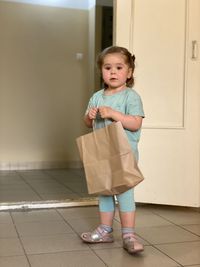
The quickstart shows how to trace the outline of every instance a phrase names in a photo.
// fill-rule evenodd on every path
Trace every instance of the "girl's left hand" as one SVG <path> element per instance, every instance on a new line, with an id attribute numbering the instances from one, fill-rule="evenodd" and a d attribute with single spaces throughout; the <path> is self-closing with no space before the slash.
<path id="1" fill-rule="evenodd" d="M 103 106 L 99 107 L 98 111 L 101 117 L 101 118 L 105 119 L 112 118 L 114 111 L 111 107 L 106 106 Z"/>

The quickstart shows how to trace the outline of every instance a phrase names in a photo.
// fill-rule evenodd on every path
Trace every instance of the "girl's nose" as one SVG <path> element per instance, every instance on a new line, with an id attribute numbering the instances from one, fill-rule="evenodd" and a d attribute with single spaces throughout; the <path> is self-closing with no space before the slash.
<path id="1" fill-rule="evenodd" d="M 111 68 L 111 74 L 115 73 L 115 68 Z"/>

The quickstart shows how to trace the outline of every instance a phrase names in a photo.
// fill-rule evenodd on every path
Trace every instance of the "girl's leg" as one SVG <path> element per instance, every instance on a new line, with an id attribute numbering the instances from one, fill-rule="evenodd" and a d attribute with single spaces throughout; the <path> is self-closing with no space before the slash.
<path id="1" fill-rule="evenodd" d="M 119 205 L 119 213 L 122 227 L 123 247 L 131 254 L 143 251 L 143 245 L 139 243 L 135 236 L 134 232 L 135 230 L 135 208 L 136 210 L 134 198 L 134 193 L 133 189 L 131 189 L 126 192 L 117 196 L 117 198 Z"/>
<path id="2" fill-rule="evenodd" d="M 134 228 L 135 226 L 135 212 L 136 208 L 134 198 L 134 193 L 133 189 L 131 189 L 121 194 L 117 195 L 117 198 L 119 206 L 119 213 L 122 226 L 122 228 Z"/>
<path id="3" fill-rule="evenodd" d="M 100 218 L 101 224 L 107 225 L 111 227 L 112 227 L 113 223 L 114 216 L 115 212 L 115 201 L 113 196 L 100 196 L 99 199 L 99 208 Z"/>

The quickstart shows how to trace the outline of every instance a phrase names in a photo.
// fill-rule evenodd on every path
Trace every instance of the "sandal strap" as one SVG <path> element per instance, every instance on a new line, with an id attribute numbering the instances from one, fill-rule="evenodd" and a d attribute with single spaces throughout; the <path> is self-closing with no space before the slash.
<path id="1" fill-rule="evenodd" d="M 91 234 L 91 238 L 95 241 L 103 241 L 103 237 L 109 233 L 104 229 L 102 227 L 98 226 Z"/>
<path id="2" fill-rule="evenodd" d="M 128 239 L 137 241 L 137 239 L 134 233 L 125 233 L 127 234 L 123 234 L 123 239 Z"/>

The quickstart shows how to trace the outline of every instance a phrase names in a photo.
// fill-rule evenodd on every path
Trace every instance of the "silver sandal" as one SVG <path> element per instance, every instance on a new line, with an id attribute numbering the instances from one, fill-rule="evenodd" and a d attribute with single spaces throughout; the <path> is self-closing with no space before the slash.
<path id="1" fill-rule="evenodd" d="M 123 247 L 129 254 L 133 254 L 138 253 L 143 251 L 144 249 L 143 245 L 137 240 L 136 236 L 132 233 L 128 234 L 124 234 L 123 237 Z"/>
<path id="2" fill-rule="evenodd" d="M 81 238 L 84 242 L 89 243 L 109 243 L 114 242 L 113 235 L 113 234 L 106 231 L 101 227 L 99 225 L 94 231 L 90 232 L 83 233 L 81 234 Z"/>

